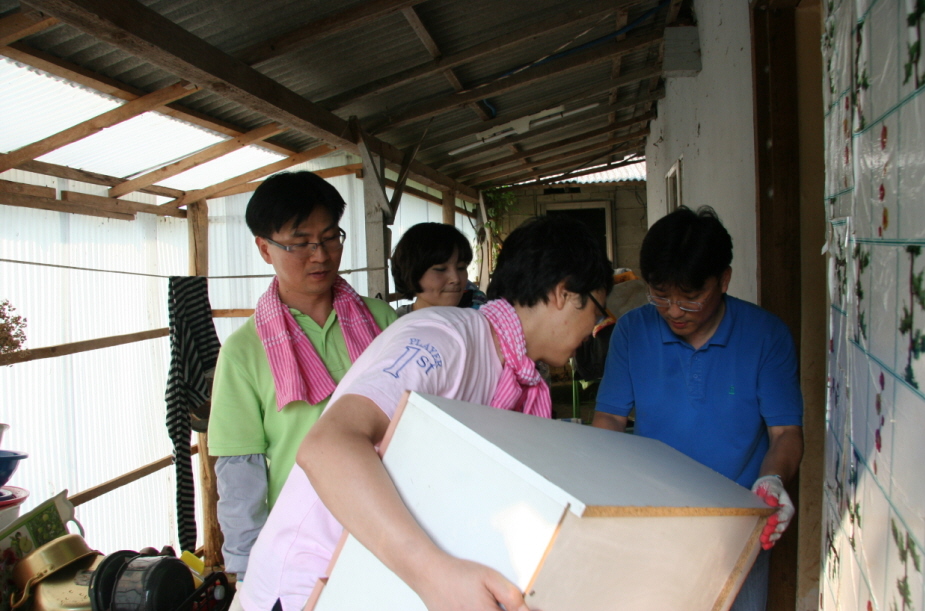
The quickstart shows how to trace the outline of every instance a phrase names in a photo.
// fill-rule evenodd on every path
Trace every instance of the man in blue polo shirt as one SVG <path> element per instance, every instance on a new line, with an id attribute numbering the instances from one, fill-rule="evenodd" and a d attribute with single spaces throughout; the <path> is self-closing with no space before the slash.
<path id="1" fill-rule="evenodd" d="M 795 509 L 783 486 L 795 475 L 802 456 L 802 397 L 799 385 L 795 349 L 789 330 L 779 318 L 755 305 L 726 295 L 731 276 L 732 240 L 712 209 L 704 206 L 696 212 L 683 207 L 656 222 L 645 236 L 640 255 L 641 274 L 649 287 L 649 303 L 622 316 L 613 334 L 598 394 L 594 426 L 624 432 L 630 412 L 635 408 L 635 434 L 660 440 L 753 491 L 779 510 L 769 518 L 761 539 L 765 551 L 761 552 L 730 611 L 764 611 L 766 606 L 769 550 L 789 524 Z"/>

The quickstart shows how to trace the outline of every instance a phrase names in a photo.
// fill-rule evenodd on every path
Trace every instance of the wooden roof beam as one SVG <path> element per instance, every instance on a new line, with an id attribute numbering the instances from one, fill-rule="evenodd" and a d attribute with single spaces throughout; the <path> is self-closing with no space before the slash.
<path id="1" fill-rule="evenodd" d="M 629 20 L 629 11 L 625 8 L 617 11 L 614 24 L 615 31 L 619 31 L 627 25 Z M 611 71 L 611 78 L 618 78 L 622 71 L 622 57 L 618 56 L 613 59 Z M 610 96 L 609 101 L 611 105 L 615 104 L 617 100 L 617 91 L 613 91 Z M 614 123 L 617 119 L 615 113 L 611 113 L 609 117 L 609 122 Z M 620 40 L 625 39 L 626 35 L 622 34 L 616 38 Z"/>
<path id="2" fill-rule="evenodd" d="M 182 210 L 170 209 L 165 209 L 159 206 L 124 200 L 114 199 L 69 191 L 62 191 L 60 201 L 56 196 L 56 189 L 47 187 L 4 180 L 0 180 L 0 203 L 3 203 L 3 198 L 5 194 L 25 195 L 57 202 L 71 202 L 89 207 L 95 207 L 108 212 L 114 212 L 131 215 L 137 212 L 142 212 L 164 216 L 172 216 L 182 218 L 186 218 L 186 212 Z M 21 204 L 29 200 L 19 200 Z"/>
<path id="3" fill-rule="evenodd" d="M 478 133 L 487 129 L 508 123 L 514 120 L 528 116 L 550 108 L 552 104 L 547 101 L 519 110 L 516 116 L 509 115 L 497 118 L 476 127 L 465 127 L 449 132 L 438 134 L 429 134 L 429 139 L 422 144 L 420 150 L 429 150 L 439 146 L 443 146 L 463 138 L 474 136 Z M 616 84 L 609 80 L 603 81 L 593 84 L 584 90 L 572 101 L 576 106 L 596 100 L 612 91 L 629 84 L 622 76 Z M 654 66 L 649 69 L 638 72 L 640 81 L 661 73 L 661 66 Z M 604 114 L 599 108 L 589 109 L 588 114 L 582 113 L 573 117 L 575 122 Z M 544 131 L 557 129 L 554 122 L 540 128 Z M 656 100 L 664 96 L 664 89 L 654 94 Z M 627 101 L 626 107 L 630 107 L 636 104 L 638 101 Z M 509 139 L 500 139 L 498 143 L 509 142 Z M 533 130 L 533 134 L 541 133 L 540 130 Z"/>
<path id="4" fill-rule="evenodd" d="M 510 146 L 543 134 L 549 133 L 568 128 L 574 130 L 576 126 L 593 119 L 620 111 L 633 108 L 644 101 L 655 101 L 664 97 L 664 89 L 655 93 L 620 103 L 596 108 L 572 117 L 570 122 L 553 122 L 531 130 L 523 134 L 517 134 L 500 139 L 468 152 L 454 156 L 451 161 L 438 168 L 442 172 L 447 171 L 449 167 L 460 163 L 470 158 L 480 156 L 494 149 Z M 613 130 L 618 129 L 625 123 L 632 123 L 655 118 L 655 112 L 647 112 L 617 124 L 611 125 L 601 129 Z M 466 171 L 470 168 L 462 168 Z"/>
<path id="5" fill-rule="evenodd" d="M 354 174 L 362 169 L 362 163 L 357 163 L 314 171 L 313 173 L 325 179 L 345 175 Z M 215 199 L 243 193 L 252 192 L 261 185 L 264 181 L 251 181 L 225 190 L 212 195 L 207 199 Z"/>
<path id="6" fill-rule="evenodd" d="M 347 122 L 312 103 L 263 74 L 217 49 L 151 9 L 134 0 L 30 0 L 31 4 L 99 39 L 149 62 L 281 124 L 353 153 L 358 152 Z M 419 162 L 413 162 L 410 169 L 417 181 L 441 190 L 452 189 L 466 201 L 478 201 L 478 192 L 470 187 L 456 182 Z M 381 155 L 393 164 L 401 164 L 403 152 L 379 140 L 376 145 L 381 151 Z"/>
<path id="7" fill-rule="evenodd" d="M 0 19 L 0 46 L 4 46 L 26 37 L 43 31 L 61 22 L 38 11 L 26 9 L 20 9 Z"/>
<path id="8" fill-rule="evenodd" d="M 0 172 L 15 168 L 24 162 L 29 161 L 99 132 L 104 129 L 140 115 L 148 111 L 180 98 L 187 96 L 199 89 L 184 81 L 149 94 L 43 139 L 7 153 L 0 161 Z"/>
<path id="9" fill-rule="evenodd" d="M 402 12 L 412 29 L 424 45 L 433 58 L 438 59 L 442 54 L 436 42 L 431 35 L 413 7 L 406 7 Z M 444 76 L 456 92 L 464 91 L 464 87 L 456 74 L 452 68 L 448 68 L 443 71 Z M 467 106 L 472 109 L 481 120 L 486 121 L 492 118 L 478 102 L 473 102 Z"/>
<path id="10" fill-rule="evenodd" d="M 147 93 L 139 89 L 94 72 L 21 43 L 15 43 L 5 47 L 0 47 L 0 54 L 37 69 L 111 96 L 128 101 L 136 99 Z M 176 103 L 172 103 L 153 111 L 232 137 L 237 137 L 245 133 L 247 129 L 210 117 Z M 272 143 L 261 141 L 255 145 L 287 156 L 299 152 L 294 149 Z"/>
<path id="11" fill-rule="evenodd" d="M 329 145 L 324 144 L 296 154 L 286 159 L 275 162 L 226 180 L 206 188 L 189 191 L 179 198 L 162 205 L 177 208 L 193 202 L 211 198 L 216 194 L 228 189 L 283 170 L 298 164 L 321 156 L 336 150 Z"/>
<path id="12" fill-rule="evenodd" d="M 507 165 L 529 157 L 532 157 L 573 144 L 584 142 L 590 139 L 604 135 L 642 123 L 647 122 L 655 116 L 651 112 L 638 117 L 585 132 L 548 144 L 527 150 L 518 152 L 514 155 L 464 168 L 456 177 L 473 175 L 483 171 Z M 627 134 L 623 139 L 632 139 L 636 134 Z"/>
<path id="13" fill-rule="evenodd" d="M 300 26 L 272 39 L 258 43 L 234 55 L 246 64 L 253 66 L 298 49 L 323 38 L 348 29 L 359 27 L 419 3 L 424 0 L 370 0 Z"/>
<path id="14" fill-rule="evenodd" d="M 33 160 L 20 164 L 17 169 L 47 176 L 51 176 L 91 184 L 107 186 L 113 186 L 121 183 L 122 179 L 94 172 Z M 185 191 L 153 185 L 139 190 L 143 192 L 166 197 L 176 198 L 183 195 Z M 0 154 L 0 160 L 4 156 Z"/>
<path id="15" fill-rule="evenodd" d="M 261 141 L 267 138 L 285 131 L 284 127 L 276 123 L 270 123 L 231 140 L 220 142 L 188 156 L 180 160 L 124 182 L 109 189 L 109 197 L 118 197 L 151 185 L 245 147 L 254 142 Z"/>
<path id="16" fill-rule="evenodd" d="M 610 42 L 528 69 L 516 74 L 470 90 L 414 104 L 407 110 L 394 117 L 374 131 L 380 132 L 432 117 L 463 106 L 469 103 L 516 90 L 540 81 L 566 74 L 572 71 L 608 61 L 614 56 L 629 53 L 659 42 L 662 34 L 655 32 L 617 42 Z M 651 75 L 652 68 L 645 68 L 620 77 L 629 83 Z M 609 85 L 616 86 L 616 80 L 610 80 Z"/>
<path id="17" fill-rule="evenodd" d="M 330 110 L 336 110 L 365 97 L 383 93 L 392 89 L 467 63 L 509 47 L 528 43 L 562 28 L 583 23 L 613 11 L 612 4 L 605 0 L 592 3 L 592 8 L 586 7 L 570 11 L 525 27 L 519 28 L 500 36 L 451 55 L 438 57 L 431 61 L 375 80 L 323 100 L 318 104 Z"/>
<path id="18" fill-rule="evenodd" d="M 61 191 L 61 200 L 92 207 L 97 207 L 104 210 L 134 214 L 139 212 L 161 216 L 169 216 L 181 218 L 187 218 L 187 211 L 159 205 L 145 204 L 123 199 L 119 199 L 93 195 L 71 191 Z"/>
<path id="19" fill-rule="evenodd" d="M 108 44 L 139 57 L 183 79 L 201 85 L 204 90 L 208 90 L 315 138 L 325 140 L 336 146 L 351 144 L 346 121 L 312 104 L 294 92 L 207 43 L 155 11 L 134 0 L 29 0 L 32 5 Z"/>
<path id="20" fill-rule="evenodd" d="M 524 168 L 516 168 L 500 171 L 474 179 L 473 181 L 481 184 L 501 178 L 505 178 L 505 182 L 518 181 L 545 173 L 550 173 L 562 167 L 568 167 L 572 163 L 565 163 L 564 166 L 560 163 L 572 160 L 588 153 L 608 148 L 613 149 L 605 153 L 594 156 L 589 159 L 594 160 L 607 155 L 620 153 L 624 151 L 633 150 L 638 147 L 638 140 L 643 139 L 648 135 L 648 129 L 633 134 L 636 140 L 631 140 L 625 137 L 611 139 L 550 157 L 542 160 L 532 160 L 533 165 L 539 166 L 557 163 L 555 167 L 536 171 L 523 176 L 516 176 L 522 172 Z"/>

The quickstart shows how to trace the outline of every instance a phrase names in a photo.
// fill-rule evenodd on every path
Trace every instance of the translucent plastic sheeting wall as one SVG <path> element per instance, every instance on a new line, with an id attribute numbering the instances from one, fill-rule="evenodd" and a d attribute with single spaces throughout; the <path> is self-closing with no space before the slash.
<path id="1" fill-rule="evenodd" d="M 827 245 L 829 255 L 830 327 L 823 554 L 824 572 L 820 604 L 825 609 L 899 611 L 925 610 L 922 567 L 925 538 L 925 308 L 925 205 L 925 57 L 920 54 L 925 17 L 921 2 L 884 0 L 836 0 L 828 2 L 822 48 L 826 65 L 826 208 L 830 221 Z"/>
<path id="2" fill-rule="evenodd" d="M 0 205 L 0 292 L 27 320 L 27 347 L 35 348 L 167 327 L 166 276 L 187 273 L 187 230 L 185 220 L 141 214 L 132 222 Z M 170 345 L 166 337 L 115 347 L 0 367 L 0 420 L 12 426 L 3 441 L 4 447 L 30 453 L 9 483 L 31 491 L 22 512 L 66 488 L 72 495 L 170 454 L 171 448 L 164 424 L 164 392 Z M 165 469 L 125 488 L 79 506 L 77 515 L 86 528 L 89 545 L 106 552 L 175 542 L 173 469 Z M 17 171 L 5 172 L 4 179 L 105 195 L 105 189 Z"/>
<path id="3" fill-rule="evenodd" d="M 27 347 L 35 348 L 168 327 L 167 277 L 188 274 L 188 233 L 186 220 L 140 214 L 132 222 L 0 205 L 0 299 L 8 299 L 27 320 Z M 2 447 L 26 451 L 30 454 L 9 483 L 31 491 L 23 512 L 66 488 L 71 494 L 88 489 L 172 453 L 166 429 L 164 396 L 169 359 L 169 341 L 167 337 L 0 368 L 0 421 L 11 425 Z M 174 470 L 169 467 L 84 504 L 76 510 L 91 546 L 104 552 L 176 543 Z M 249 193 L 209 202 L 210 296 L 213 308 L 252 308 L 271 280 L 272 270 L 260 257 L 243 219 Z M 347 270 L 367 267 L 362 181 L 351 175 L 329 179 L 348 203 L 342 224 L 348 235 L 341 268 Z M 418 222 L 442 220 L 440 205 L 404 195 L 393 230 L 393 244 L 407 228 Z M 5 179 L 105 196 L 106 188 L 13 170 L 2 175 Z M 310 161 L 292 169 L 318 170 L 356 161 L 342 154 Z M 244 319 L 215 319 L 220 339 L 224 340 Z M 343 276 L 364 295 L 367 291 L 365 271 Z M 471 237 L 475 234 L 468 219 L 457 215 L 457 226 Z M 156 204 L 153 196 L 132 194 L 131 199 Z M 227 278 L 227 276 L 262 276 L 257 278 Z M 198 474 L 198 457 L 194 457 L 194 470 Z"/>

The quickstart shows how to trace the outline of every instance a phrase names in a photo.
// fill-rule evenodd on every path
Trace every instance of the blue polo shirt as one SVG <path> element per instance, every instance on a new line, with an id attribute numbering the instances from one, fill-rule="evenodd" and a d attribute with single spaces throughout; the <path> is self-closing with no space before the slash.
<path id="1" fill-rule="evenodd" d="M 645 305 L 629 312 L 622 317 L 613 333 L 597 398 L 597 411 L 626 417 L 635 406 L 635 434 L 660 440 L 742 485 L 751 488 L 769 445 L 767 426 L 802 425 L 802 397 L 799 385 L 795 349 L 789 330 L 779 318 L 755 305 L 726 295 L 724 316 L 712 338 L 698 350 L 673 333 L 653 305 Z"/>

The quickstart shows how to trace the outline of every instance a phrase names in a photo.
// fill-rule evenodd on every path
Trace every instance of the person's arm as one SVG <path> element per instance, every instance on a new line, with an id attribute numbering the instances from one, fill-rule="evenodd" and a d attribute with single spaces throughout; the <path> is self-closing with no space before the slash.
<path id="1" fill-rule="evenodd" d="M 625 432 L 628 422 L 628 416 L 635 402 L 632 380 L 629 370 L 629 348 L 628 325 L 626 321 L 619 321 L 612 333 L 605 361 L 603 376 L 598 388 L 596 407 L 591 426 L 614 431 Z"/>
<path id="2" fill-rule="evenodd" d="M 768 427 L 769 441 L 769 449 L 763 460 L 758 477 L 769 475 L 779 475 L 784 485 L 788 483 L 796 473 L 801 461 L 803 453 L 803 441 L 802 426 L 774 426 Z"/>
<path id="3" fill-rule="evenodd" d="M 439 549 L 417 523 L 403 503 L 376 450 L 389 425 L 389 419 L 374 402 L 364 396 L 347 394 L 330 406 L 308 434 L 299 449 L 297 460 L 325 505 L 345 528 L 418 594 L 430 611 L 497 611 L 499 602 L 508 611 L 528 611 L 520 591 L 497 571 L 480 564 L 455 558 Z"/>
<path id="4" fill-rule="evenodd" d="M 268 485 L 266 459 L 262 453 L 242 456 L 218 456 L 215 467 L 218 492 L 217 516 L 224 539 L 222 549 L 225 562 L 225 570 L 230 573 L 236 573 L 242 580 L 247 569 L 250 551 L 268 516 L 267 499 Z"/>
<path id="5" fill-rule="evenodd" d="M 770 441 L 769 449 L 762 463 L 758 478 L 751 488 L 768 506 L 779 508 L 769 517 L 760 536 L 762 547 L 767 550 L 774 546 L 776 542 L 787 528 L 795 512 L 795 507 L 784 486 L 795 474 L 801 461 L 803 450 L 802 426 L 768 426 Z"/>
<path id="6" fill-rule="evenodd" d="M 621 432 L 625 432 L 628 422 L 628 417 L 597 411 L 594 415 L 592 421 L 592 426 L 599 428 Z"/>

